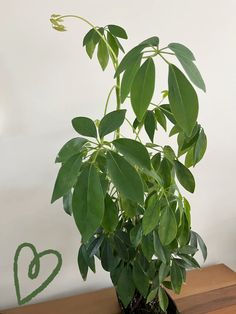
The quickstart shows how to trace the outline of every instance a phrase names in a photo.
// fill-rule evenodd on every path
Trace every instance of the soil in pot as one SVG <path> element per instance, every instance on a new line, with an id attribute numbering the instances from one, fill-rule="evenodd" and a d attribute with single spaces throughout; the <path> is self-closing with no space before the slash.
<path id="1" fill-rule="evenodd" d="M 146 301 L 143 297 L 137 290 L 135 294 L 135 295 L 131 302 L 130 303 L 127 308 L 124 308 L 123 304 L 121 302 L 118 297 L 118 299 L 120 304 L 122 314 L 163 314 L 166 313 L 162 311 L 159 306 L 158 299 L 154 299 L 153 301 L 146 305 Z M 169 305 L 166 314 L 180 314 L 175 304 L 175 303 L 167 293 L 169 300 Z"/>

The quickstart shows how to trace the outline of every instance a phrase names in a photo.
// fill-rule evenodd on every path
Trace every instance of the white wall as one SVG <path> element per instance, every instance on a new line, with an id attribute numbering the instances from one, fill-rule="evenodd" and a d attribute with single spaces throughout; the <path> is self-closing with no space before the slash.
<path id="1" fill-rule="evenodd" d="M 205 158 L 194 171 L 197 183 L 196 193 L 190 197 L 192 205 L 193 226 L 203 237 L 208 245 L 209 253 L 207 264 L 225 263 L 236 270 L 235 245 L 236 241 L 235 174 L 235 146 L 236 126 L 235 122 L 236 54 L 235 20 L 236 2 L 232 0 L 203 0 L 193 1 L 185 0 L 173 1 L 148 0 L 144 2 L 131 0 L 106 0 L 102 1 L 60 0 L 40 1 L 34 0 L 1 0 L 0 5 L 1 18 L 0 35 L 0 218 L 0 309 L 16 305 L 12 266 L 14 254 L 18 245 L 23 242 L 31 242 L 40 250 L 51 248 L 59 250 L 63 256 L 63 266 L 61 272 L 45 291 L 32 301 L 35 302 L 78 293 L 111 285 L 108 274 L 98 265 L 96 276 L 90 274 L 87 282 L 83 283 L 78 271 L 76 261 L 80 238 L 73 220 L 63 212 L 61 202 L 50 205 L 50 197 L 58 167 L 54 163 L 55 155 L 64 142 L 75 135 L 70 125 L 70 120 L 77 115 L 89 115 L 94 118 L 99 118 L 102 114 L 106 95 L 112 83 L 112 75 L 111 68 L 103 74 L 95 60 L 91 62 L 82 48 L 82 37 L 88 29 L 83 23 L 75 21 L 66 21 L 69 31 L 65 33 L 56 32 L 51 29 L 49 18 L 52 13 L 76 13 L 86 17 L 98 25 L 113 23 L 122 25 L 127 29 L 130 41 L 124 46 L 128 49 L 140 41 L 153 35 L 159 35 L 163 46 L 173 41 L 184 43 L 193 50 L 197 58 L 197 63 L 205 79 L 207 86 L 207 94 L 199 93 L 201 108 L 199 120 L 205 128 L 208 137 L 209 145 Z M 157 83 L 161 90 L 166 87 L 166 74 L 163 68 L 157 76 Z M 24 275 L 22 283 L 24 293 L 34 288 Z M 42 265 L 41 281 L 50 271 L 47 265 L 52 265 L 51 260 Z M 20 263 L 23 274 L 26 269 L 29 256 L 25 253 Z"/>

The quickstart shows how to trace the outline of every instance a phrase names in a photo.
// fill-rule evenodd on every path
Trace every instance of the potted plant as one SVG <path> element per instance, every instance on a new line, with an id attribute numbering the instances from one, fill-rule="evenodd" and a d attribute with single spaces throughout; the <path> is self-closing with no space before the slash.
<path id="1" fill-rule="evenodd" d="M 82 17 L 71 15 L 52 15 L 51 20 L 53 28 L 59 31 L 65 31 L 64 19 L 71 17 L 85 21 L 91 28 L 82 41 L 89 57 L 92 58 L 97 48 L 97 57 L 103 71 L 109 63 L 114 67 L 114 81 L 105 103 L 104 115 L 98 120 L 94 121 L 87 117 L 75 117 L 72 121 L 72 126 L 79 135 L 67 142 L 61 149 L 56 158 L 56 162 L 61 164 L 52 195 L 52 203 L 62 197 L 65 213 L 73 216 L 82 238 L 78 256 L 78 265 L 84 281 L 90 268 L 95 273 L 95 257 L 100 260 L 103 268 L 110 273 L 123 313 L 178 313 L 168 295 L 166 289 L 171 289 L 178 294 L 186 278 L 186 269 L 200 267 L 194 256 L 200 247 L 205 261 L 207 254 L 207 249 L 201 237 L 191 229 L 191 219 L 190 204 L 182 192 L 182 188 L 193 194 L 195 187 L 195 179 L 189 168 L 194 167 L 202 158 L 206 150 L 207 140 L 202 126 L 197 122 L 198 112 L 198 97 L 192 83 L 205 92 L 205 84 L 196 66 L 193 53 L 183 44 L 173 43 L 161 48 L 158 37 L 152 37 L 143 41 L 132 49 L 119 61 L 119 54 L 125 52 L 119 40 L 128 38 L 126 32 L 122 27 L 115 25 L 100 27 L 95 26 Z M 168 69 L 167 91 L 154 90 L 157 86 L 155 79 L 156 59 L 164 62 Z M 170 126 L 169 137 L 177 136 L 177 145 L 173 146 L 156 144 L 155 135 L 160 127 L 167 131 Z M 113 91 L 116 95 L 116 107 L 108 112 L 109 100 Z M 133 136 L 128 138 L 120 130 L 125 123 L 131 128 Z M 183 69 L 182 71 L 168 59 L 177 58 Z M 131 111 L 135 114 L 133 121 L 128 120 L 127 111 Z M 145 133 L 149 140 L 144 142 L 141 137 L 141 132 Z"/>

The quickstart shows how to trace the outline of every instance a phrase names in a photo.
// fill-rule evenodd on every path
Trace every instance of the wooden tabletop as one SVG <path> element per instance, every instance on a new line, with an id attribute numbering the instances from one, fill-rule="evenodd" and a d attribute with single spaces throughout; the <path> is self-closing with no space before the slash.
<path id="1" fill-rule="evenodd" d="M 176 295 L 171 293 L 176 302 L 177 305 L 182 314 L 236 314 L 236 273 L 223 264 L 221 264 L 187 272 L 187 282 L 184 286 L 180 295 Z M 0 314 L 98 314 L 120 314 L 120 312 L 115 293 L 114 288 L 107 288 L 99 291 L 61 299 L 38 304 L 25 306 L 3 311 Z"/>

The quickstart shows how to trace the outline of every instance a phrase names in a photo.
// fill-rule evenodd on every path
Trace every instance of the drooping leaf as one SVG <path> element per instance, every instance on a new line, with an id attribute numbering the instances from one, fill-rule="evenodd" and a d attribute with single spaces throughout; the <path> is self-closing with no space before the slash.
<path id="1" fill-rule="evenodd" d="M 67 214 L 71 216 L 72 214 L 72 194 L 70 189 L 68 193 L 63 196 L 63 206 L 64 210 Z"/>
<path id="2" fill-rule="evenodd" d="M 169 162 L 166 157 L 165 157 L 161 160 L 160 165 L 157 171 L 157 172 L 160 176 L 162 179 L 164 188 L 166 188 L 170 186 L 172 177 L 171 176 L 171 167 Z"/>
<path id="3" fill-rule="evenodd" d="M 180 230 L 178 238 L 178 241 L 181 247 L 182 246 L 187 245 L 190 239 L 190 227 L 189 227 L 187 218 L 185 214 L 183 212 L 181 226 L 180 225 Z"/>
<path id="4" fill-rule="evenodd" d="M 124 73 L 122 78 L 120 90 L 121 98 L 121 103 L 123 103 L 130 92 L 133 81 L 136 74 L 140 66 L 142 55 L 140 54 L 135 61 L 136 62 L 131 63 L 131 65 L 127 67 Z"/>
<path id="5" fill-rule="evenodd" d="M 82 162 L 82 158 L 81 155 L 74 155 L 62 165 L 58 173 L 54 187 L 52 196 L 51 201 L 51 203 L 55 202 L 58 199 L 67 194 L 70 190 L 75 184 L 77 180 Z"/>
<path id="6" fill-rule="evenodd" d="M 116 268 L 120 261 L 120 259 L 117 254 L 116 256 L 113 249 L 113 248 L 109 240 L 109 238 L 105 238 L 101 246 L 101 262 L 103 269 L 110 272 L 112 271 Z"/>
<path id="7" fill-rule="evenodd" d="M 171 278 L 171 283 L 172 287 L 175 292 L 175 293 L 179 294 L 181 289 L 183 280 L 182 279 L 182 275 L 181 270 L 177 263 L 173 260 L 172 262 L 170 274 Z"/>
<path id="8" fill-rule="evenodd" d="M 132 228 L 130 232 L 130 239 L 131 243 L 135 248 L 141 243 L 142 237 L 142 229 L 141 225 L 138 225 L 138 224 Z"/>
<path id="9" fill-rule="evenodd" d="M 200 268 L 200 266 L 196 260 L 190 255 L 184 254 L 178 254 L 180 258 L 181 256 L 182 260 L 192 268 Z"/>
<path id="10" fill-rule="evenodd" d="M 150 46 L 149 47 L 153 46 L 158 47 L 159 43 L 159 38 L 156 36 L 152 36 L 154 37 L 151 37 L 141 42 L 140 45 L 145 45 L 146 47 Z"/>
<path id="11" fill-rule="evenodd" d="M 207 256 L 207 248 L 203 240 L 199 234 L 197 233 L 192 231 L 192 232 L 195 236 L 197 240 L 199 246 L 201 250 L 203 258 L 204 258 L 204 262 L 206 260 Z"/>
<path id="12" fill-rule="evenodd" d="M 176 55 L 181 56 L 190 60 L 193 61 L 195 60 L 195 58 L 193 54 L 190 50 L 190 49 L 183 45 L 184 44 L 174 43 L 170 43 L 168 46 Z"/>
<path id="13" fill-rule="evenodd" d="M 147 299 L 147 303 L 149 303 L 155 299 L 156 297 L 158 292 L 158 288 L 154 288 L 156 289 L 151 290 L 149 294 L 148 295 Z"/>
<path id="14" fill-rule="evenodd" d="M 107 162 L 108 172 L 111 179 L 118 191 L 129 199 L 142 204 L 143 202 L 143 185 L 140 177 L 136 170 L 128 163 L 125 159 L 114 152 L 109 152 L 107 155 Z"/>
<path id="15" fill-rule="evenodd" d="M 100 39 L 98 46 L 97 55 L 98 60 L 103 71 L 105 70 L 108 64 L 109 60 L 109 55 L 107 45 L 104 41 L 103 39 Z"/>
<path id="16" fill-rule="evenodd" d="M 129 259 L 129 253 L 128 248 L 124 240 L 121 236 L 117 235 L 114 238 L 114 247 L 120 257 L 121 258 L 125 261 L 128 261 Z"/>
<path id="17" fill-rule="evenodd" d="M 188 151 L 185 156 L 185 163 L 184 163 L 187 168 L 189 168 L 193 166 L 194 162 L 193 157 L 194 159 L 193 155 L 194 153 L 194 149 L 193 147 L 189 150 Z"/>
<path id="18" fill-rule="evenodd" d="M 86 280 L 88 271 L 88 262 L 86 249 L 84 245 L 82 244 L 80 247 L 78 255 L 78 264 L 81 275 L 84 281 Z"/>
<path id="19" fill-rule="evenodd" d="M 169 300 L 167 295 L 164 289 L 160 286 L 158 290 L 158 297 L 160 306 L 163 311 L 166 311 L 168 306 Z"/>
<path id="20" fill-rule="evenodd" d="M 116 110 L 109 113 L 104 116 L 100 122 L 99 127 L 99 132 L 100 138 L 102 138 L 106 135 L 118 129 L 123 123 L 125 118 L 126 110 L 124 109 L 120 110 Z"/>
<path id="21" fill-rule="evenodd" d="M 145 146 L 139 142 L 131 139 L 125 138 L 119 138 L 121 139 L 117 139 L 112 142 L 115 147 L 120 153 L 124 155 L 125 158 L 132 164 L 136 166 L 150 170 L 151 170 L 151 164 L 149 154 Z"/>
<path id="22" fill-rule="evenodd" d="M 158 233 L 155 231 L 153 231 L 154 244 L 154 248 L 155 254 L 163 263 L 167 263 L 169 258 L 169 254 L 165 248 L 162 244 L 159 237 Z"/>
<path id="23" fill-rule="evenodd" d="M 95 167 L 91 164 L 83 170 L 78 179 L 78 183 L 75 187 L 72 200 L 73 214 L 76 224 L 82 236 L 84 242 L 86 242 L 93 234 L 100 225 L 101 225 L 104 213 L 104 197 L 98 173 Z"/>
<path id="24" fill-rule="evenodd" d="M 169 98 L 171 111 L 178 124 L 184 131 L 188 136 L 190 136 L 196 123 L 197 118 L 198 114 L 198 98 L 196 93 L 194 89 L 191 84 L 184 75 L 177 67 L 170 63 L 169 68 L 169 75 L 168 79 L 169 91 Z"/>
<path id="25" fill-rule="evenodd" d="M 167 117 L 169 121 L 175 125 L 176 123 L 176 121 L 172 112 L 171 113 L 170 105 L 168 104 L 164 104 L 159 106 L 160 109 L 166 117 Z"/>
<path id="26" fill-rule="evenodd" d="M 156 128 L 156 121 L 155 116 L 153 112 L 153 111 L 148 110 L 146 113 L 145 118 L 144 124 L 145 130 L 149 137 L 151 141 L 152 143 L 153 141 Z"/>
<path id="27" fill-rule="evenodd" d="M 152 233 L 150 233 L 146 236 L 143 236 L 142 242 L 141 245 L 142 251 L 147 260 L 150 262 L 154 253 L 153 237 Z"/>
<path id="28" fill-rule="evenodd" d="M 169 207 L 165 207 L 162 211 L 162 212 L 159 225 L 158 232 L 161 242 L 163 245 L 167 245 L 171 243 L 175 238 L 177 234 L 177 225 L 175 216 L 173 212 Z"/>
<path id="29" fill-rule="evenodd" d="M 159 221 L 160 208 L 160 204 L 158 199 L 157 199 L 156 195 L 153 195 L 148 203 L 148 206 L 144 213 L 143 219 L 142 222 L 142 227 L 144 235 L 146 235 L 152 231 L 154 230 L 154 229 L 157 225 Z"/>
<path id="30" fill-rule="evenodd" d="M 199 133 L 197 141 L 194 147 L 193 154 L 194 163 L 192 164 L 196 165 L 203 157 L 205 153 L 207 146 L 207 138 L 203 129 L 202 127 Z"/>
<path id="31" fill-rule="evenodd" d="M 194 192 L 195 188 L 195 181 L 193 176 L 189 169 L 185 167 L 182 163 L 176 160 L 175 159 L 174 164 L 178 180 L 183 187 L 188 191 L 192 193 Z"/>
<path id="32" fill-rule="evenodd" d="M 133 282 L 132 273 L 131 267 L 127 266 L 123 268 L 117 283 L 117 291 L 118 295 L 124 306 L 126 308 L 132 299 L 134 295 L 135 290 L 135 286 Z"/>
<path id="33" fill-rule="evenodd" d="M 162 126 L 165 131 L 166 131 L 167 125 L 166 119 L 165 116 L 161 110 L 162 109 L 156 108 L 154 112 L 155 113 L 155 117 L 158 123 Z"/>
<path id="34" fill-rule="evenodd" d="M 166 278 L 169 274 L 170 270 L 170 266 L 169 265 L 164 263 L 163 261 L 160 266 L 158 276 L 159 274 L 159 283 L 162 283 Z"/>
<path id="35" fill-rule="evenodd" d="M 137 213 L 137 207 L 138 207 L 137 203 L 122 196 L 121 199 L 121 207 L 124 212 L 125 212 L 125 216 L 128 218 L 133 218 Z"/>
<path id="36" fill-rule="evenodd" d="M 93 256 L 98 254 L 99 249 L 102 243 L 103 243 L 104 237 L 103 235 L 99 236 L 98 236 L 93 239 L 89 244 L 87 248 L 87 251 L 88 257 L 93 257 Z"/>
<path id="37" fill-rule="evenodd" d="M 107 194 L 105 200 L 105 208 L 104 215 L 103 219 L 102 224 L 103 227 L 106 232 L 113 232 L 116 228 L 118 224 L 119 221 L 118 216 L 118 209 L 116 204 L 112 201 L 111 197 Z"/>
<path id="38" fill-rule="evenodd" d="M 86 48 L 86 51 L 90 59 L 92 59 L 96 46 L 98 43 L 101 37 L 100 38 L 99 32 L 102 36 L 104 32 L 104 29 L 102 28 L 100 28 L 98 29 L 99 33 L 94 29 L 91 29 L 85 36 L 83 42 L 83 46 L 87 47 Z"/>
<path id="39" fill-rule="evenodd" d="M 152 58 L 148 58 L 142 65 L 137 72 L 134 79 L 131 89 L 131 102 L 134 112 L 137 117 L 139 121 L 141 121 L 151 101 L 154 92 L 155 78 L 155 66 Z"/>
<path id="40" fill-rule="evenodd" d="M 110 46 L 112 49 L 116 57 L 118 57 L 119 53 L 119 47 L 115 38 L 110 32 L 107 32 L 107 41 Z M 109 54 L 113 60 L 114 61 L 115 61 L 114 56 L 110 51 L 111 50 L 108 50 Z"/>
<path id="41" fill-rule="evenodd" d="M 77 137 L 70 140 L 62 147 L 57 156 L 55 161 L 56 163 L 60 162 L 64 163 L 65 162 L 74 155 L 76 155 L 81 152 L 81 150 L 84 145 L 84 144 L 88 142 L 88 140 L 84 138 Z"/>
<path id="42" fill-rule="evenodd" d="M 142 295 L 145 298 L 147 295 L 149 287 L 149 279 L 140 266 L 138 262 L 135 262 L 133 266 L 133 280 L 135 285 L 138 290 Z"/>
<path id="43" fill-rule="evenodd" d="M 82 135 L 96 138 L 97 137 L 97 133 L 95 124 L 94 123 L 90 118 L 84 117 L 77 117 L 73 119 L 72 120 L 72 125 L 75 130 L 76 131 L 80 134 Z"/>
<path id="44" fill-rule="evenodd" d="M 117 25 L 108 25 L 108 28 L 111 33 L 116 37 L 122 38 L 123 39 L 127 39 L 128 37 L 126 31 L 121 27 Z"/>

